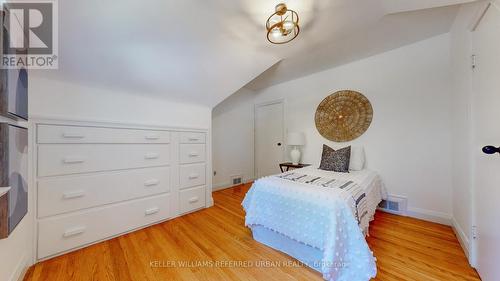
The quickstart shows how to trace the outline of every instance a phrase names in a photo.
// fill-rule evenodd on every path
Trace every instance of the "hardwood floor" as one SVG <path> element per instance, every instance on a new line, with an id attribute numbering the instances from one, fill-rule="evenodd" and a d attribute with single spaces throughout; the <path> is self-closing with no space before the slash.
<path id="1" fill-rule="evenodd" d="M 174 280 L 322 280 L 321 275 L 308 267 L 256 267 L 257 262 L 264 261 L 282 264 L 296 261 L 292 258 L 252 240 L 251 232 L 244 225 L 244 213 L 240 204 L 250 185 L 244 185 L 214 193 L 215 206 L 210 208 L 104 242 L 58 257 L 40 263 L 30 268 L 24 280 L 30 281 L 105 280 L 149 280 L 153 281 Z M 376 280 L 479 280 L 475 271 L 469 267 L 463 252 L 453 232 L 450 227 L 409 218 L 377 212 L 375 221 L 371 224 L 368 242 L 377 259 L 378 273 Z"/>

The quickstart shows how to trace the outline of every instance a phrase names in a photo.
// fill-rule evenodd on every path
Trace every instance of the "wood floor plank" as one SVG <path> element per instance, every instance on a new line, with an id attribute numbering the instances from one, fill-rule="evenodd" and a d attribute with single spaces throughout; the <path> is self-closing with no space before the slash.
<path id="1" fill-rule="evenodd" d="M 297 261 L 283 253 L 274 250 L 253 240 L 251 231 L 244 226 L 245 213 L 240 204 L 251 185 L 247 184 L 213 193 L 215 206 L 94 245 L 74 252 L 39 263 L 29 268 L 24 281 L 77 281 L 81 280 L 110 281 L 129 281 L 196 280 L 204 281 L 217 280 L 322 280 L 321 274 L 307 267 L 299 266 L 256 267 L 256 263 L 268 261 L 283 265 L 288 262 L 297 266 Z M 391 281 L 410 280 L 420 281 L 453 280 L 480 280 L 475 270 L 470 267 L 457 239 L 450 227 L 411 218 L 377 212 L 374 220 L 370 225 L 370 235 L 367 240 L 377 259 L 378 276 L 373 280 Z M 246 262 L 249 266 L 241 266 Z M 233 266 L 238 262 L 240 266 Z"/>

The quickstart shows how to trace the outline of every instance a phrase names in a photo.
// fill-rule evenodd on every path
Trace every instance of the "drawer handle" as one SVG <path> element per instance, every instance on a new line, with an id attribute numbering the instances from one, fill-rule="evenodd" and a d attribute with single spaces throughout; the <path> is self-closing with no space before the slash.
<path id="1" fill-rule="evenodd" d="M 199 153 L 197 152 L 190 152 L 189 155 L 189 157 L 195 157 L 199 156 Z"/>
<path id="2" fill-rule="evenodd" d="M 64 232 L 63 237 L 67 238 L 81 234 L 85 233 L 86 227 L 82 226 L 80 227 L 76 227 L 72 229 L 68 230 Z"/>
<path id="3" fill-rule="evenodd" d="M 143 157 L 148 160 L 157 159 L 159 158 L 159 154 L 155 153 L 151 153 L 147 154 Z"/>
<path id="4" fill-rule="evenodd" d="M 157 135 L 149 135 L 144 137 L 146 138 L 144 139 L 149 140 L 158 140 L 160 137 Z"/>
<path id="5" fill-rule="evenodd" d="M 71 158 L 66 158 L 62 161 L 66 164 L 71 164 L 84 163 L 85 161 L 84 159 L 80 158 L 73 158 L 69 157 Z"/>
<path id="6" fill-rule="evenodd" d="M 82 190 L 77 190 L 79 191 L 68 192 L 63 194 L 63 198 L 66 199 L 72 199 L 79 198 L 85 196 L 85 192 Z"/>
<path id="7" fill-rule="evenodd" d="M 190 198 L 188 202 L 191 203 L 195 203 L 199 201 L 199 198 L 197 197 L 194 197 Z"/>
<path id="8" fill-rule="evenodd" d="M 199 141 L 200 139 L 199 138 L 191 137 L 187 139 L 190 141 Z"/>
<path id="9" fill-rule="evenodd" d="M 81 139 L 85 138 L 85 136 L 80 134 L 70 133 L 63 133 L 63 138 L 72 139 Z"/>
<path id="10" fill-rule="evenodd" d="M 155 186 L 159 184 L 160 182 L 160 181 L 156 179 L 153 179 L 149 180 L 145 182 L 144 181 L 144 186 L 148 187 L 153 186 Z"/>
<path id="11" fill-rule="evenodd" d="M 159 208 L 158 207 L 154 207 L 154 208 L 149 209 L 145 211 L 145 215 L 147 216 L 155 214 L 159 212 Z"/>
<path id="12" fill-rule="evenodd" d="M 188 178 L 190 179 L 190 180 L 199 178 L 199 175 L 197 174 L 191 174 L 191 176 L 190 174 Z"/>

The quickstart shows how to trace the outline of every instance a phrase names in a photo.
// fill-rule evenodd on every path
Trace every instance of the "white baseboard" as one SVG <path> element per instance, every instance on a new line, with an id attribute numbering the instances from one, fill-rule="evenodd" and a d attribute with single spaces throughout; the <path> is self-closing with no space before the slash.
<path id="1" fill-rule="evenodd" d="M 227 182 L 223 183 L 213 184 L 212 188 L 212 192 L 229 188 L 233 187 L 234 185 L 233 186 L 230 182 Z M 251 182 L 255 180 L 254 178 L 243 179 L 243 183 L 247 183 Z"/>
<path id="2" fill-rule="evenodd" d="M 462 248 L 464 251 L 466 256 L 470 263 L 470 241 L 463 229 L 456 220 L 455 218 L 452 218 L 452 227 Z"/>
<path id="3" fill-rule="evenodd" d="M 450 214 L 429 210 L 417 208 L 408 208 L 407 213 L 406 211 L 407 216 L 432 222 L 433 222 L 450 226 L 452 225 L 452 219 Z"/>
<path id="4" fill-rule="evenodd" d="M 27 259 L 26 256 L 23 256 L 18 263 L 9 280 L 10 281 L 22 281 L 30 265 L 31 265 L 30 260 Z"/>
<path id="5" fill-rule="evenodd" d="M 222 183 L 214 184 L 212 186 L 212 192 L 213 192 L 224 189 L 231 187 L 230 183 L 228 182 L 224 183 Z"/>

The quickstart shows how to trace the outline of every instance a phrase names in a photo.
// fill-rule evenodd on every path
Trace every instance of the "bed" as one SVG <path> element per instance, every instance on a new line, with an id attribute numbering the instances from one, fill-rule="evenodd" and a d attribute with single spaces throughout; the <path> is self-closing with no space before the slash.
<path id="1" fill-rule="evenodd" d="M 340 173 L 320 170 L 312 166 L 262 178 L 254 182 L 241 204 L 246 212 L 245 224 L 251 229 L 255 240 L 291 256 L 308 266 L 322 273 L 324 279 L 331 280 L 364 281 L 376 276 L 375 259 L 364 237 L 368 232 L 369 223 L 373 218 L 377 206 L 382 199 L 387 196 L 381 180 L 377 173 L 369 170 L 353 171 L 349 173 Z"/>

